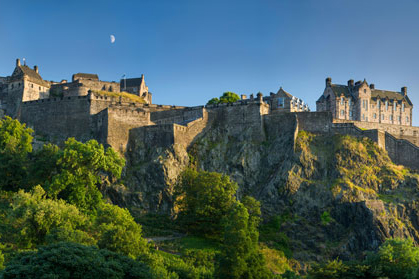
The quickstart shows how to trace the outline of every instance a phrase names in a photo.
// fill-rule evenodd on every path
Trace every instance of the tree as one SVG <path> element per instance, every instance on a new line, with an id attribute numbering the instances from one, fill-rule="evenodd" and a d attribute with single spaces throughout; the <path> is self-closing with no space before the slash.
<path id="1" fill-rule="evenodd" d="M 89 219 L 73 205 L 68 204 L 62 200 L 53 200 L 45 198 L 45 192 L 42 187 L 36 186 L 31 193 L 25 193 L 22 189 L 13 196 L 12 210 L 9 215 L 9 223 L 14 224 L 18 237 L 16 241 L 23 248 L 34 248 L 39 245 L 54 241 L 72 241 L 89 244 L 95 243 L 94 239 L 86 232 L 89 226 Z"/>
<path id="2" fill-rule="evenodd" d="M 141 235 L 142 230 L 141 225 L 137 224 L 127 209 L 123 209 L 117 206 L 108 204 L 103 204 L 99 209 L 97 213 L 98 214 L 95 221 L 95 229 L 99 236 L 98 246 L 101 248 L 105 248 L 112 251 L 124 254 L 134 259 L 148 250 L 148 245 L 146 240 Z"/>
<path id="3" fill-rule="evenodd" d="M 240 98 L 236 93 L 232 92 L 224 92 L 222 96 L 220 98 L 220 103 L 232 103 L 236 102 L 241 99 Z"/>
<path id="4" fill-rule="evenodd" d="M 62 155 L 62 153 L 58 146 L 48 143 L 50 144 L 44 144 L 40 150 L 32 152 L 30 160 L 29 170 L 29 174 L 27 180 L 27 184 L 31 187 L 38 185 L 43 185 L 47 181 L 51 181 L 52 177 L 58 173 L 59 169 L 57 163 L 59 159 Z"/>
<path id="5" fill-rule="evenodd" d="M 412 274 L 419 264 L 419 248 L 414 246 L 413 240 L 407 239 L 399 239 L 388 239 L 382 244 L 376 254 L 370 254 L 367 258 L 366 263 L 371 266 L 378 267 L 384 275 L 391 279 L 394 278 L 408 278 Z"/>
<path id="6" fill-rule="evenodd" d="M 267 269 L 264 257 L 259 250 L 257 228 L 257 223 L 253 217 L 249 215 L 248 211 L 242 203 L 236 202 L 231 208 L 228 215 L 226 215 L 223 221 L 224 225 L 224 233 L 222 241 L 223 246 L 219 268 L 217 274 L 217 278 L 272 278 L 272 273 Z"/>
<path id="7" fill-rule="evenodd" d="M 73 138 L 69 138 L 65 143 L 65 146 L 57 161 L 58 171 L 56 175 L 52 176 L 51 181 L 45 182 L 45 189 L 50 197 L 63 199 L 76 206 L 84 212 L 95 212 L 102 202 L 102 195 L 97 187 L 105 180 L 110 180 L 120 177 L 125 160 L 111 148 L 104 149 L 103 145 L 94 140 L 83 143 L 77 141 Z"/>
<path id="8" fill-rule="evenodd" d="M 21 124 L 18 120 L 14 120 L 7 116 L 3 119 L 0 119 L 0 189 L 7 190 L 11 190 L 15 191 L 24 186 L 24 181 L 28 173 L 27 169 L 28 159 L 28 154 L 32 152 L 32 136 L 33 130 L 29 128 L 26 128 L 25 124 Z"/>
<path id="9" fill-rule="evenodd" d="M 219 98 L 214 98 L 210 99 L 207 103 L 207 105 L 210 105 L 224 103 L 232 103 L 236 102 L 241 99 L 240 98 L 236 93 L 232 92 L 224 92 L 222 96 L 218 99 Z"/>
<path id="10" fill-rule="evenodd" d="M 178 198 L 176 203 L 179 209 L 179 221 L 186 227 L 188 232 L 215 238 L 219 238 L 222 232 L 222 227 L 221 220 L 228 212 L 232 204 L 236 201 L 235 194 L 238 187 L 236 183 L 230 180 L 228 176 L 213 172 L 199 171 L 188 169 L 182 173 L 181 182 L 177 191 Z"/>
<path id="11" fill-rule="evenodd" d="M 7 264 L 6 268 L 3 272 L 3 279 L 22 278 L 48 278 L 73 279 L 82 278 L 86 279 L 101 278 L 157 278 L 146 264 L 131 259 L 125 256 L 105 250 L 100 250 L 94 247 L 90 247 L 72 243 L 61 242 L 61 243 L 54 244 L 39 248 L 38 251 L 25 252 L 21 253 Z"/>

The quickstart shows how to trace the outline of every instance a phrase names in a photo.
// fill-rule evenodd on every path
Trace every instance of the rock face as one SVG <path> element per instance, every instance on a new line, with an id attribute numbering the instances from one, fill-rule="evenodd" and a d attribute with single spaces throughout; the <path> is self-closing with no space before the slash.
<path id="1" fill-rule="evenodd" d="M 387 237 L 410 237 L 419 242 L 419 203 L 415 200 L 418 196 L 419 176 L 402 167 L 393 164 L 386 153 L 370 140 L 343 136 L 314 135 L 301 131 L 296 136 L 295 119 L 292 114 L 269 118 L 250 126 L 236 122 L 230 122 L 217 116 L 209 129 L 199 134 L 190 146 L 177 145 L 148 146 L 142 138 L 134 136 L 130 138 L 124 182 L 127 188 L 115 190 L 114 199 L 132 208 L 146 212 L 170 213 L 173 205 L 172 194 L 179 175 L 186 167 L 193 165 L 203 170 L 228 174 L 239 186 L 238 199 L 245 195 L 250 195 L 261 201 L 265 221 L 276 216 L 284 216 L 280 231 L 286 234 L 295 258 L 302 261 L 319 260 L 339 256 L 342 260 L 362 256 L 363 251 L 376 249 Z"/>

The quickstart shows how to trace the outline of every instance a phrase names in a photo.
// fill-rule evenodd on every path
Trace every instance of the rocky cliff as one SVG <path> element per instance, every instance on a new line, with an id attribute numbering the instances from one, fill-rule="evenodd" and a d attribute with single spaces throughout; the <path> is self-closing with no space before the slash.
<path id="1" fill-rule="evenodd" d="M 276 216 L 281 217 L 280 231 L 284 234 L 294 258 L 302 261 L 319 260 L 338 256 L 342 259 L 348 259 L 362 255 L 363 251 L 375 249 L 388 237 L 410 237 L 419 242 L 419 205 L 416 199 L 419 193 L 419 176 L 405 168 L 393 164 L 386 153 L 370 140 L 343 136 L 316 135 L 301 131 L 297 134 L 295 117 L 291 114 L 265 118 L 250 125 L 227 121 L 217 116 L 209 129 L 198 135 L 190 147 L 179 144 L 167 145 L 149 145 L 143 137 L 131 136 L 127 154 L 127 165 L 122 186 L 107 191 L 114 201 L 144 212 L 159 212 L 167 214 L 171 212 L 173 189 L 182 170 L 191 165 L 207 171 L 214 171 L 227 174 L 239 184 L 238 196 L 250 195 L 261 201 L 265 221 Z"/>

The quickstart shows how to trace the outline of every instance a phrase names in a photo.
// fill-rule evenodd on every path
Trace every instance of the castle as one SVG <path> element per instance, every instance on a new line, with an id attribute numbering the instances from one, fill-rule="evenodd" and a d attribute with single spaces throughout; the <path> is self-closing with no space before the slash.
<path id="1" fill-rule="evenodd" d="M 326 80 L 326 87 L 323 94 L 316 102 L 316 111 L 330 111 L 335 119 L 348 120 L 352 120 L 366 122 L 380 123 L 412 126 L 412 113 L 413 105 L 407 94 L 407 87 L 402 87 L 400 92 L 375 89 L 374 83 L 369 85 L 364 78 L 364 82 L 358 81 L 355 83 L 352 79 L 347 82 L 348 85 L 332 84 L 332 80 L 329 76 Z"/>
<path id="2" fill-rule="evenodd" d="M 36 140 L 61 143 L 70 136 L 82 141 L 95 139 L 103 144 L 112 146 L 121 153 L 129 154 L 131 143 L 135 142 L 150 147 L 167 147 L 178 144 L 188 147 L 198 137 L 217 123 L 228 123 L 232 128 L 228 130 L 231 135 L 240 138 L 245 134 L 255 141 L 265 141 L 267 137 L 280 131 L 292 131 L 295 138 L 299 130 L 323 134 L 348 134 L 359 137 L 368 137 L 386 150 L 394 162 L 419 170 L 419 127 L 412 127 L 412 113 L 413 105 L 409 99 L 405 87 L 399 92 L 376 90 L 372 84 L 368 85 L 366 81 L 354 83 L 350 80 L 347 86 L 332 84 L 330 78 L 326 78 L 326 88 L 317 103 L 317 112 L 310 112 L 308 105 L 281 88 L 276 92 L 264 97 L 261 92 L 249 98 L 243 94 L 239 102 L 191 107 L 158 105 L 152 104 L 152 96 L 147 87 L 144 78 L 124 79 L 119 82 L 100 81 L 96 74 L 77 73 L 73 75 L 71 83 L 64 80 L 57 82 L 43 80 L 36 65 L 33 69 L 20 63 L 18 58 L 12 76 L 0 77 L 0 113 L 16 118 L 25 123 L 36 131 Z"/>

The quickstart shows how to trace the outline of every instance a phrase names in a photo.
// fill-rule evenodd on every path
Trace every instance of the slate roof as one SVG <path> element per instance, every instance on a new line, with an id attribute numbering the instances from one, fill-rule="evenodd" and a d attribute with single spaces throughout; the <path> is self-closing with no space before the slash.
<path id="1" fill-rule="evenodd" d="M 126 80 L 122 79 L 120 80 L 120 84 L 122 88 L 125 84 L 126 81 L 126 87 L 136 87 L 140 86 L 143 80 L 142 76 L 141 78 L 127 78 Z"/>
<path id="2" fill-rule="evenodd" d="M 342 94 L 346 97 L 352 97 L 352 96 L 349 90 L 348 86 L 344 85 L 335 84 L 331 84 L 331 88 L 335 94 L 337 96 L 341 96 Z"/>
<path id="3" fill-rule="evenodd" d="M 399 102 L 403 101 L 401 100 L 406 100 L 407 103 L 411 106 L 413 105 L 408 97 L 409 96 L 404 96 L 399 92 L 383 90 L 375 89 L 373 90 L 371 90 L 371 98 L 376 99 L 381 98 L 379 99 L 383 99 L 387 98 L 390 100 L 396 100 Z"/>
<path id="4" fill-rule="evenodd" d="M 43 86 L 49 86 L 49 83 L 42 79 L 42 77 L 36 71 L 25 65 L 20 65 L 22 66 L 17 66 L 18 69 L 20 69 L 20 73 L 19 73 L 16 68 L 15 71 L 12 76 L 14 76 L 14 78 L 19 77 L 22 75 L 26 75 L 27 76 L 33 81 Z"/>
<path id="5" fill-rule="evenodd" d="M 84 79 L 95 80 L 99 80 L 99 78 L 97 74 L 80 73 L 79 73 L 72 75 L 72 80 L 74 81 L 78 79 Z"/>

